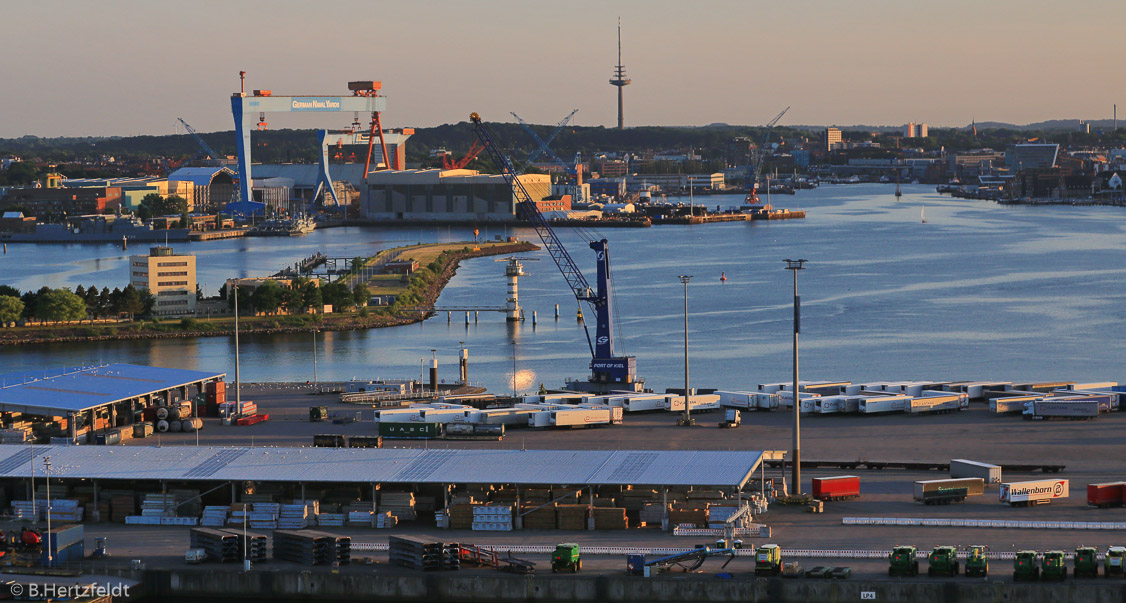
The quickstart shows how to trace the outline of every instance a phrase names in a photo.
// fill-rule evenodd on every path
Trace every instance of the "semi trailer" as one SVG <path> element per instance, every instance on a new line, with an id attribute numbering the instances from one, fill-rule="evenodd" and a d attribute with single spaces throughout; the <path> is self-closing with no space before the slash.
<path id="1" fill-rule="evenodd" d="M 1063 479 L 1049 479 L 1032 481 L 1008 483 L 1002 483 L 1000 487 L 999 498 L 1001 502 L 1014 506 L 1031 506 L 1050 503 L 1051 501 L 1069 497 L 1069 480 Z"/>

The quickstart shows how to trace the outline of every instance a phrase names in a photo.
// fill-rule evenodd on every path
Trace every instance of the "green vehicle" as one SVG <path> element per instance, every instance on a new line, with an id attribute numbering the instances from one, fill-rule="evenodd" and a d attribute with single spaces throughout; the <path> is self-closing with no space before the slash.
<path id="1" fill-rule="evenodd" d="M 1106 552 L 1104 559 L 1104 577 L 1108 578 L 1112 576 L 1122 577 L 1124 574 L 1124 560 L 1126 560 L 1126 547 L 1112 546 Z"/>
<path id="2" fill-rule="evenodd" d="M 756 550 L 754 575 L 771 575 L 776 576 L 782 573 L 782 565 L 781 550 L 779 546 L 775 544 L 768 544 L 760 547 Z"/>
<path id="3" fill-rule="evenodd" d="M 1074 559 L 1074 569 L 1073 573 L 1076 578 L 1085 577 L 1098 577 L 1098 567 L 1097 550 L 1093 547 L 1082 547 L 1076 547 Z"/>
<path id="4" fill-rule="evenodd" d="M 1041 569 L 1042 579 L 1046 581 L 1051 580 L 1062 581 L 1066 579 L 1067 571 L 1065 560 L 1065 554 L 1061 551 L 1048 551 L 1044 553 L 1041 559 Z"/>
<path id="5" fill-rule="evenodd" d="M 972 545 L 966 559 L 965 568 L 965 575 L 968 577 L 984 577 L 988 576 L 988 565 L 987 547 L 984 545 Z"/>
<path id="6" fill-rule="evenodd" d="M 557 545 L 555 551 L 552 556 L 552 572 L 568 571 L 575 573 L 581 570 L 582 565 L 579 545 L 575 543 L 562 543 Z"/>
<path id="7" fill-rule="evenodd" d="M 918 574 L 919 568 L 917 557 L 917 548 L 913 545 L 901 545 L 895 547 L 889 556 L 889 565 L 888 576 L 914 576 Z"/>
<path id="8" fill-rule="evenodd" d="M 933 549 L 928 558 L 929 563 L 928 572 L 928 576 L 955 576 L 959 575 L 959 565 L 956 548 L 952 546 L 938 546 Z"/>
<path id="9" fill-rule="evenodd" d="M 1040 571 L 1039 562 L 1039 555 L 1036 551 L 1028 550 L 1017 551 L 1014 561 L 1014 568 L 1013 577 L 1014 581 L 1027 580 L 1034 581 L 1039 579 Z"/>

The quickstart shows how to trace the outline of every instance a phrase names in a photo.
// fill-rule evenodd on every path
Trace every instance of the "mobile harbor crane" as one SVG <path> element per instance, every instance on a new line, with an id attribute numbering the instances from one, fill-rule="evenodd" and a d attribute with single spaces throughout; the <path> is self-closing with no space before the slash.
<path id="1" fill-rule="evenodd" d="M 636 359 L 632 356 L 617 356 L 614 350 L 611 294 L 610 289 L 610 265 L 607 240 L 590 241 L 589 246 L 597 256 L 597 288 L 593 290 L 572 258 L 521 182 L 510 160 L 502 153 L 479 115 L 475 112 L 469 116 L 477 136 L 517 198 L 517 214 L 530 223 L 567 282 L 572 293 L 579 302 L 587 302 L 592 308 L 596 317 L 596 331 L 593 341 L 584 323 L 592 359 L 590 364 L 591 374 L 588 381 L 568 381 L 567 389 L 596 393 L 608 393 L 612 391 L 643 391 L 643 382 L 638 380 L 636 374 Z"/>

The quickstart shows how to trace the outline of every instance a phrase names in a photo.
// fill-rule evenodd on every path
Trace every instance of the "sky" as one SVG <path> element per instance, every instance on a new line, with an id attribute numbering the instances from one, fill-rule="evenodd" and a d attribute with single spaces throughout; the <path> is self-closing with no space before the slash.
<path id="1" fill-rule="evenodd" d="M 556 123 L 577 107 L 574 123 L 584 126 L 616 125 L 616 89 L 608 83 L 616 63 L 616 19 L 622 19 L 622 61 L 633 83 L 625 88 L 625 125 L 763 124 L 790 105 L 782 124 L 899 125 L 913 120 L 937 126 L 965 126 L 973 120 L 1022 124 L 1050 119 L 1109 119 L 1113 103 L 1122 101 L 1126 119 L 1126 79 L 1121 78 L 1122 0 L 1051 1 L 1031 0 L 883 0 L 505 1 L 161 0 L 4 0 L 0 28 L 0 136 L 120 136 L 182 133 L 177 116 L 204 132 L 233 128 L 228 96 L 239 89 L 238 71 L 247 70 L 247 90 L 265 88 L 280 94 L 346 95 L 348 80 L 380 80 L 388 100 L 383 127 L 424 127 L 461 122 L 476 110 L 488 121 L 513 121 L 510 111 L 533 123 Z M 267 116 L 272 128 L 346 127 L 352 115 L 322 115 L 317 119 L 281 114 Z"/>

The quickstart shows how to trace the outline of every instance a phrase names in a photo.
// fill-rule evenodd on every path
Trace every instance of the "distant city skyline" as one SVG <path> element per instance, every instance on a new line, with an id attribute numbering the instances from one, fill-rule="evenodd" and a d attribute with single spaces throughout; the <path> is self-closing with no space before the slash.
<path id="1" fill-rule="evenodd" d="M 990 121 L 1020 124 L 1057 119 L 1110 120 L 1113 104 L 1126 98 L 1112 61 L 1120 49 L 1117 0 L 1092 0 L 1078 4 L 958 0 L 927 4 L 886 0 L 770 2 L 575 1 L 561 6 L 510 0 L 483 2 L 427 1 L 386 5 L 356 0 L 310 3 L 297 0 L 171 3 L 124 0 L 35 2 L 20 0 L 6 3 L 0 33 L 6 60 L 0 63 L 5 100 L 0 137 L 165 135 L 182 132 L 177 116 L 204 132 L 233 128 L 228 96 L 239 89 L 238 71 L 247 70 L 247 89 L 267 88 L 283 94 L 346 94 L 348 80 L 379 79 L 388 98 L 384 127 L 425 127 L 465 121 L 472 110 L 491 121 L 511 121 L 510 110 L 532 123 L 556 123 L 576 107 L 575 125 L 616 127 L 618 90 L 607 84 L 617 60 L 617 18 L 622 18 L 622 60 L 633 83 L 624 90 L 625 126 L 758 125 L 791 106 L 782 124 L 899 126 L 916 121 L 937 129 Z M 314 119 L 286 115 L 270 117 L 272 128 L 345 127 L 353 116 L 321 115 Z"/>

